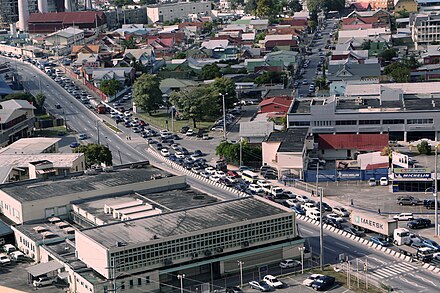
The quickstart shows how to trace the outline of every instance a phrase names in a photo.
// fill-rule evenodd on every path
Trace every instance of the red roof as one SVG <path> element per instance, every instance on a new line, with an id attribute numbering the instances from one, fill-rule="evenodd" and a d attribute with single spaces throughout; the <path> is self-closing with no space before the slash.
<path id="1" fill-rule="evenodd" d="M 371 170 L 383 168 L 387 168 L 389 167 L 389 163 L 378 163 L 376 164 L 367 164 L 366 169 L 367 170 Z"/>
<path id="2" fill-rule="evenodd" d="M 265 99 L 260 102 L 259 105 L 261 107 L 272 104 L 275 104 L 287 107 L 289 107 L 292 102 L 293 99 L 292 98 L 284 97 L 273 97 L 271 98 Z"/>
<path id="3" fill-rule="evenodd" d="M 29 19 L 29 23 L 45 23 L 54 22 L 82 24 L 83 23 L 93 23 L 96 21 L 96 17 L 100 18 L 104 15 L 102 11 L 80 11 L 78 12 L 60 12 L 38 13 L 34 13 L 30 14 Z"/>
<path id="4" fill-rule="evenodd" d="M 389 138 L 389 134 L 320 134 L 318 142 L 319 146 L 319 149 L 354 149 L 364 151 L 378 151 L 382 150 L 386 146 L 388 146 Z"/>
<path id="5" fill-rule="evenodd" d="M 355 7 L 355 9 L 359 11 L 366 10 L 370 8 L 371 8 L 371 7 L 370 3 L 366 2 L 355 2 L 351 4 Z"/>

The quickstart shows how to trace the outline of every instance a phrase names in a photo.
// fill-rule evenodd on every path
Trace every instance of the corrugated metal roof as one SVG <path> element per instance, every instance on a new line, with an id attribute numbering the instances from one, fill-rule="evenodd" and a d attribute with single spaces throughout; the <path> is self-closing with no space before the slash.
<path id="1" fill-rule="evenodd" d="M 388 145 L 389 138 L 389 134 L 320 134 L 318 142 L 319 146 L 319 149 L 353 149 L 367 151 L 377 151 L 381 150 Z"/>

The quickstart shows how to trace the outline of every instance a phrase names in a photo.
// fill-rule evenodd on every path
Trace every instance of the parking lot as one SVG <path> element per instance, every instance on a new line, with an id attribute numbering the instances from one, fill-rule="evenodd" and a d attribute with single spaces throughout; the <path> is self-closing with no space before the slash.
<path id="1" fill-rule="evenodd" d="M 14 263 L 7 266 L 0 266 L 0 276 L 1 274 L 0 282 L 0 286 L 3 286 L 25 292 L 30 292 L 36 290 L 40 290 L 41 292 L 54 293 L 64 292 L 63 288 L 57 288 L 52 285 L 39 288 L 35 288 L 30 284 L 28 284 L 28 273 L 25 269 L 35 264 L 33 263 Z"/>

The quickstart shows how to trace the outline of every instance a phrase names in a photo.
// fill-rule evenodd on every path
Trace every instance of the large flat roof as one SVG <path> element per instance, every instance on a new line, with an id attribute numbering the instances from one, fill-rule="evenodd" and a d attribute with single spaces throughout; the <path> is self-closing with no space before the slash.
<path id="1" fill-rule="evenodd" d="M 94 175 L 87 175 L 83 173 L 72 173 L 65 177 L 56 177 L 46 180 L 28 180 L 0 185 L 0 190 L 8 194 L 19 201 L 23 202 L 44 199 L 75 193 L 107 189 L 114 187 L 147 181 L 151 180 L 151 176 L 157 174 L 164 176 L 171 176 L 171 174 L 150 165 L 146 162 L 140 163 L 117 166 L 110 172 L 99 171 Z M 138 167 L 132 168 L 129 167 L 135 165 Z"/>
<path id="2" fill-rule="evenodd" d="M 0 154 L 39 154 L 48 148 L 59 142 L 62 138 L 53 138 L 40 137 L 36 138 L 23 138 L 1 149 L 0 150 Z"/>
<path id="3" fill-rule="evenodd" d="M 182 235 L 246 221 L 273 216 L 278 214 L 289 213 L 287 210 L 268 203 L 263 200 L 252 197 L 246 197 L 233 200 L 220 202 L 208 205 L 191 208 L 133 220 L 86 229 L 80 232 L 108 249 L 117 247 L 118 242 L 126 245 L 141 244 L 157 239 L 166 238 L 178 235 Z"/>

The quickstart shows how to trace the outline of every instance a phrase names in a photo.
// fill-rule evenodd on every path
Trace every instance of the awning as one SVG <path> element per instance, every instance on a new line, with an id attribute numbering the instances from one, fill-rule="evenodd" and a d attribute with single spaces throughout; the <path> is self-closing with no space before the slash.
<path id="1" fill-rule="evenodd" d="M 58 277 L 61 279 L 67 279 L 69 275 L 69 272 L 62 272 L 58 274 Z"/>
<path id="2" fill-rule="evenodd" d="M 63 268 L 63 265 L 60 263 L 56 261 L 50 261 L 46 263 L 43 263 L 30 267 L 26 269 L 30 275 L 31 274 L 33 277 L 37 277 L 57 270 Z"/>
<path id="3" fill-rule="evenodd" d="M 48 169 L 36 170 L 36 173 L 40 175 L 42 174 L 55 173 L 56 171 L 56 170 L 52 168 L 53 169 Z"/>

